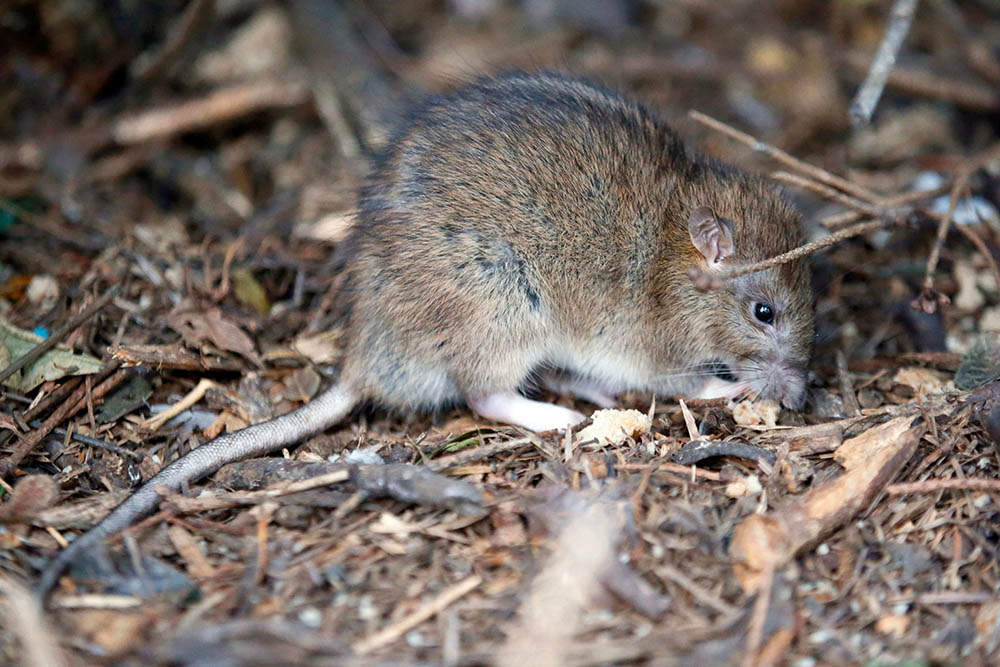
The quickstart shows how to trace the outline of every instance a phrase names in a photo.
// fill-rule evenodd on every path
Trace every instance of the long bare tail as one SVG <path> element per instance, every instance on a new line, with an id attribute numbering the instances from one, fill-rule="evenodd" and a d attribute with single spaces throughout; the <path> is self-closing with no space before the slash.
<path id="1" fill-rule="evenodd" d="M 161 500 L 156 487 L 164 486 L 175 490 L 214 472 L 224 465 L 254 456 L 259 456 L 288 445 L 293 444 L 342 420 L 357 405 L 358 397 L 339 383 L 296 410 L 272 420 L 254 425 L 236 432 L 223 435 L 193 450 L 163 469 L 127 498 L 99 523 L 74 541 L 54 558 L 42 574 L 36 591 L 40 599 L 45 600 L 61 574 L 78 555 L 108 537 L 125 529 L 154 510 Z"/>

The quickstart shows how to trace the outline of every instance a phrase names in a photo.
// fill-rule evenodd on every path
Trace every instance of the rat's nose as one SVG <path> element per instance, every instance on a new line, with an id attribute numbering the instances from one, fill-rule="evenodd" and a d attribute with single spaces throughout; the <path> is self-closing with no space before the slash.
<path id="1" fill-rule="evenodd" d="M 794 410 L 800 410 L 804 403 L 806 393 L 805 388 L 805 374 L 803 369 L 791 366 L 787 364 L 782 364 L 778 381 L 780 384 L 781 403 L 783 407 Z"/>
<path id="2" fill-rule="evenodd" d="M 793 393 L 787 391 L 782 395 L 781 402 L 782 406 L 791 410 L 800 410 L 804 404 L 805 394 L 804 388 L 802 388 Z"/>

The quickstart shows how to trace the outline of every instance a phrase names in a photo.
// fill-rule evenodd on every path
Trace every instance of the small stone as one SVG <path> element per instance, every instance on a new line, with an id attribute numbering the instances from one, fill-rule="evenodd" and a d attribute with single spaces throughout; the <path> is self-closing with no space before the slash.
<path id="1" fill-rule="evenodd" d="M 953 300 L 954 305 L 959 309 L 969 312 L 976 311 L 985 304 L 985 298 L 978 286 L 978 272 L 971 262 L 965 261 L 957 261 L 954 268 L 954 275 L 960 289 Z"/>

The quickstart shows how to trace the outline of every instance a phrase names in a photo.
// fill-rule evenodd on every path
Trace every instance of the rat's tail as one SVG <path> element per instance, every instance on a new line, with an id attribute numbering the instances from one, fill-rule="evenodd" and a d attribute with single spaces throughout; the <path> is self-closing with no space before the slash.
<path id="1" fill-rule="evenodd" d="M 265 454 L 281 447 L 293 444 L 342 420 L 357 405 L 358 397 L 341 384 L 337 384 L 296 410 L 272 420 L 221 436 L 193 450 L 164 468 L 119 505 L 97 525 L 74 541 L 54 558 L 42 574 L 36 591 L 40 599 L 45 600 L 61 574 L 79 554 L 108 537 L 125 529 L 155 509 L 160 500 L 157 487 L 164 486 L 175 490 L 214 472 L 224 465 L 244 459 Z"/>

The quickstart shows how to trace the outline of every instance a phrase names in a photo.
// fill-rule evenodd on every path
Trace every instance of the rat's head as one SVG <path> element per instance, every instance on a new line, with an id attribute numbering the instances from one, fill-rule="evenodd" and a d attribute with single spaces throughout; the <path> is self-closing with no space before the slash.
<path id="1" fill-rule="evenodd" d="M 799 259 L 771 269 L 727 280 L 719 287 L 703 293 L 686 286 L 686 297 L 696 302 L 698 311 L 706 314 L 699 327 L 704 340 L 697 363 L 714 365 L 717 377 L 709 394 L 735 395 L 748 390 L 761 397 L 775 398 L 788 408 L 800 408 L 805 397 L 806 369 L 812 349 L 814 331 L 813 298 L 806 259 Z M 799 215 L 773 188 L 759 179 L 739 174 L 729 174 L 727 180 L 714 183 L 706 202 L 692 198 L 686 211 L 689 267 L 716 273 L 781 254 L 801 244 L 803 237 Z"/>

